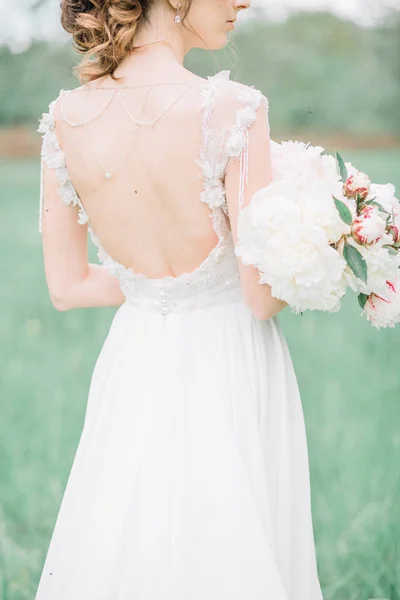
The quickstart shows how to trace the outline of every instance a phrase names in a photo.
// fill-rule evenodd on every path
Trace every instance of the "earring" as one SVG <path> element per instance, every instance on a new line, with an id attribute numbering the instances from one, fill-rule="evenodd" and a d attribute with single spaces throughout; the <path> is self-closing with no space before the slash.
<path id="1" fill-rule="evenodd" d="M 177 7 L 177 13 L 174 19 L 174 22 L 178 24 L 181 23 L 182 19 L 180 15 L 178 13 L 181 5 L 178 2 Z"/>

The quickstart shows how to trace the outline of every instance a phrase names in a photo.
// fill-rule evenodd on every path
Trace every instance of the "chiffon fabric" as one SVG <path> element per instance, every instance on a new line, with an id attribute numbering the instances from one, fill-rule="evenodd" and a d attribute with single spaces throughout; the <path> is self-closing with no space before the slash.
<path id="1" fill-rule="evenodd" d="M 38 591 L 37 600 L 205 600 L 321 600 L 313 538 L 307 447 L 302 407 L 289 352 L 277 318 L 259 322 L 241 300 L 239 296 L 217 305 L 169 315 L 163 325 L 163 316 L 125 303 L 118 309 L 95 366 L 89 394 L 84 427 L 60 509 Z"/>

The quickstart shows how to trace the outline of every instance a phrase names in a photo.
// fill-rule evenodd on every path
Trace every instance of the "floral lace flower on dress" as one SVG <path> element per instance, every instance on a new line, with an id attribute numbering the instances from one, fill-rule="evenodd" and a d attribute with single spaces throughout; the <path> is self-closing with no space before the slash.
<path id="1" fill-rule="evenodd" d="M 253 87 L 244 87 L 243 91 L 239 94 L 238 99 L 244 104 L 243 108 L 239 109 L 236 114 L 236 121 L 229 134 L 225 147 L 227 155 L 231 158 L 239 158 L 240 162 L 239 204 L 239 208 L 243 207 L 244 197 L 244 190 L 245 186 L 248 182 L 248 164 L 249 146 L 248 129 L 256 121 L 256 114 L 262 99 L 264 99 L 264 107 L 268 118 L 268 101 L 259 90 Z"/>
<path id="2" fill-rule="evenodd" d="M 41 160 L 42 158 L 41 171 L 40 206 L 39 219 L 39 233 L 42 229 L 43 197 L 44 193 L 43 188 L 43 163 L 54 169 L 60 186 L 57 192 L 65 205 L 69 205 L 78 206 L 78 223 L 83 224 L 88 223 L 88 217 L 76 191 L 70 180 L 66 164 L 65 156 L 58 142 L 55 130 L 55 121 L 54 110 L 57 99 L 49 104 L 49 113 L 43 113 L 37 131 L 42 134 L 43 143 L 42 141 Z M 65 91 L 62 89 L 59 96 Z"/>

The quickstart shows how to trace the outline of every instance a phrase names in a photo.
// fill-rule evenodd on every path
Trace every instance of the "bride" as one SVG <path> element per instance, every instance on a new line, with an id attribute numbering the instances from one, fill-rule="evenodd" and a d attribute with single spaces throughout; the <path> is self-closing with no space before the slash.
<path id="1" fill-rule="evenodd" d="M 257 269 L 243 265 L 235 253 L 238 214 L 257 190 L 271 183 L 271 150 L 267 98 L 256 89 L 231 81 L 228 70 L 203 80 L 182 66 L 185 54 L 193 48 L 222 49 L 241 11 L 250 7 L 250 0 L 189 0 L 181 5 L 174 0 L 62 0 L 62 22 L 84 59 L 76 70 L 82 85 L 73 90 L 62 90 L 41 119 L 39 130 L 43 135 L 40 219 L 46 276 L 51 301 L 59 311 L 81 307 L 118 306 L 93 371 L 82 432 L 40 578 L 36 600 L 321 600 L 313 536 L 307 444 L 302 406 L 290 355 L 276 316 L 286 305 L 272 297 L 269 286 L 260 284 Z M 100 264 L 87 263 L 88 232 L 97 247 Z"/>

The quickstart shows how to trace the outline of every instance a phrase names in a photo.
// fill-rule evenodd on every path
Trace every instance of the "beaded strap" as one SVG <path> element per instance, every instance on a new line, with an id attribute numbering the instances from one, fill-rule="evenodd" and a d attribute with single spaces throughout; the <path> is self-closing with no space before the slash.
<path id="1" fill-rule="evenodd" d="M 218 73 L 212 77 L 208 77 L 208 82 L 202 87 L 202 146 L 200 150 L 200 159 L 196 161 L 201 170 L 201 173 L 204 180 L 204 188 L 200 198 L 202 202 L 206 203 L 211 209 L 222 207 L 226 201 L 224 185 L 222 181 L 226 166 L 226 156 L 220 157 L 218 139 L 215 138 L 217 132 L 212 128 L 212 118 L 216 101 L 216 94 L 219 82 L 229 80 L 230 71 L 226 70 Z"/>
<path id="2" fill-rule="evenodd" d="M 245 186 L 248 184 L 248 168 L 249 146 L 249 135 L 248 131 L 250 127 L 256 120 L 256 114 L 262 99 L 264 100 L 264 109 L 268 118 L 268 111 L 269 107 L 267 98 L 258 90 L 253 87 L 245 87 L 238 97 L 244 106 L 237 111 L 235 123 L 230 132 L 226 145 L 226 153 L 231 158 L 239 157 L 240 165 L 240 170 L 239 193 L 238 198 L 239 210 L 243 207 Z"/>

